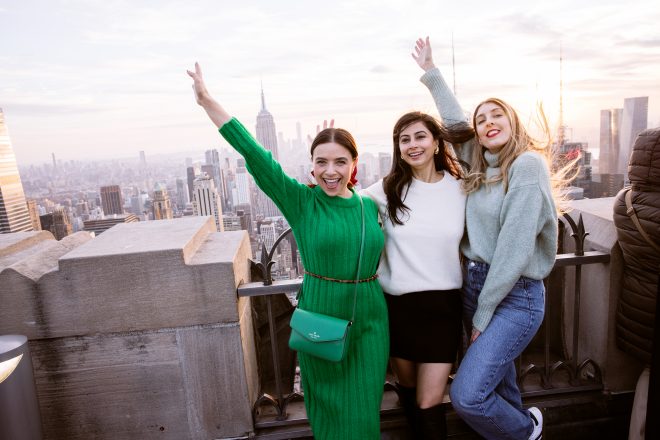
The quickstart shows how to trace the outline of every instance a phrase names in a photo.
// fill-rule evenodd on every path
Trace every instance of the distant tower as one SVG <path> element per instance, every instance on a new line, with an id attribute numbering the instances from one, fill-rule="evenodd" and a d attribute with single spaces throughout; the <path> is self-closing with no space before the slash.
<path id="1" fill-rule="evenodd" d="M 560 43 L 559 66 L 559 75 L 560 79 L 559 84 L 559 119 L 558 123 L 557 144 L 560 150 L 565 142 L 565 127 L 563 121 L 563 59 L 561 41 Z"/>
<path id="2" fill-rule="evenodd" d="M 249 175 L 245 166 L 245 159 L 238 159 L 237 164 L 235 176 L 235 186 L 234 205 L 246 205 L 250 204 L 250 186 Z"/>
<path id="3" fill-rule="evenodd" d="M 123 203 L 121 191 L 119 185 L 111 185 L 109 186 L 104 186 L 100 188 L 102 208 L 105 215 L 120 214 L 124 214 L 123 207 Z"/>
<path id="4" fill-rule="evenodd" d="M 56 171 L 57 169 L 56 158 L 54 153 L 52 153 L 52 157 L 53 171 Z"/>
<path id="5" fill-rule="evenodd" d="M 28 211 L 29 213 L 32 225 L 34 231 L 38 231 L 42 230 L 39 215 L 38 207 L 35 200 L 27 200 Z"/>
<path id="6" fill-rule="evenodd" d="M 218 194 L 215 188 L 212 178 L 207 175 L 203 175 L 195 179 L 194 183 L 193 200 L 193 214 L 199 216 L 213 216 L 215 221 L 216 227 L 219 232 L 224 232 L 224 226 L 222 220 L 222 212 Z"/>
<path id="7" fill-rule="evenodd" d="M 262 109 L 257 115 L 256 132 L 256 137 L 259 143 L 272 153 L 275 160 L 278 160 L 278 150 L 276 130 L 274 120 L 272 114 L 266 109 L 264 93 L 262 86 L 261 93 Z"/>
<path id="8" fill-rule="evenodd" d="M 210 175 L 213 179 L 221 201 L 224 212 L 230 210 L 226 203 L 227 199 L 227 191 L 221 167 L 220 159 L 218 151 L 215 149 L 205 151 L 206 165 L 211 167 Z"/>
<path id="9" fill-rule="evenodd" d="M 380 152 L 378 155 L 379 173 L 381 178 L 388 174 L 392 165 L 392 158 L 391 154 L 387 153 Z"/>
<path id="10" fill-rule="evenodd" d="M 8 131 L 6 127 L 2 110 L 0 108 L 0 233 L 7 233 L 33 230 L 32 223 L 28 209 L 14 153 L 12 148 Z"/>
<path id="11" fill-rule="evenodd" d="M 167 189 L 164 185 L 157 184 L 154 190 L 154 197 L 152 207 L 154 220 L 169 219 L 173 219 L 173 212 L 169 195 Z"/>
<path id="12" fill-rule="evenodd" d="M 623 115 L 623 109 L 618 108 L 601 110 L 600 124 L 599 165 L 599 174 L 617 174 L 619 169 L 618 162 L 620 143 L 620 135 L 621 123 Z"/>
<path id="13" fill-rule="evenodd" d="M 634 142 L 639 133 L 647 128 L 648 122 L 648 97 L 635 97 L 624 99 L 623 117 L 621 124 L 620 138 L 621 146 L 620 144 L 618 163 L 619 168 L 617 174 L 624 174 L 624 180 L 628 179 L 628 164 Z"/>
<path id="14" fill-rule="evenodd" d="M 144 151 L 140 151 L 139 154 L 140 161 L 140 165 L 143 169 L 146 168 L 147 163 L 146 162 L 146 156 Z"/>
<path id="15" fill-rule="evenodd" d="M 177 178 L 176 181 L 177 195 L 176 199 L 179 210 L 184 210 L 189 200 L 189 195 L 186 183 L 183 179 Z"/>
<path id="16" fill-rule="evenodd" d="M 193 199 L 194 181 L 196 176 L 194 167 L 193 166 L 189 166 L 188 168 L 187 166 L 187 177 L 188 193 L 189 199 L 192 203 Z"/>
<path id="17" fill-rule="evenodd" d="M 39 217 L 44 231 L 45 229 L 51 232 L 57 240 L 60 240 L 72 233 L 73 228 L 68 215 L 62 207 L 50 213 Z"/>

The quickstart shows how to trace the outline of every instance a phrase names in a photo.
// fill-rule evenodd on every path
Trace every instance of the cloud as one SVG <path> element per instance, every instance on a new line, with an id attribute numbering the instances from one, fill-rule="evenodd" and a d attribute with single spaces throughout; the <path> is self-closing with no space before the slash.
<path id="1" fill-rule="evenodd" d="M 618 44 L 625 46 L 644 48 L 649 48 L 653 49 L 660 48 L 660 39 L 630 39 L 628 40 L 622 41 Z"/>

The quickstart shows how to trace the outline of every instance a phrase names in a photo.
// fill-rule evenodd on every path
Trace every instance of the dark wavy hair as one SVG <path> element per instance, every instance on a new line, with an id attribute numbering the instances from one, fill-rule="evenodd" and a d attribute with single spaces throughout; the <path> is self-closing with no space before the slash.
<path id="1" fill-rule="evenodd" d="M 439 144 L 439 153 L 434 156 L 435 170 L 444 171 L 459 179 L 462 177 L 461 167 L 450 145 L 446 144 L 462 143 L 474 137 L 475 133 L 471 126 L 466 122 L 445 126 L 429 115 L 418 111 L 403 114 L 396 123 L 393 130 L 393 158 L 391 170 L 383 180 L 383 185 L 387 200 L 388 216 L 393 224 L 403 225 L 403 222 L 399 216 L 410 210 L 404 203 L 405 196 L 413 177 L 412 168 L 402 159 L 399 144 L 400 133 L 413 123 L 422 122 L 430 132 L 433 137 Z"/>
<path id="2" fill-rule="evenodd" d="M 310 155 L 313 156 L 314 151 L 318 145 L 326 143 L 335 143 L 344 147 L 349 151 L 353 160 L 358 159 L 358 151 L 356 142 L 351 133 L 344 129 L 340 128 L 327 128 L 318 133 L 312 142 L 310 149 Z M 353 186 L 350 182 L 347 187 L 351 188 Z M 309 184 L 310 187 L 317 186 L 314 184 Z"/>

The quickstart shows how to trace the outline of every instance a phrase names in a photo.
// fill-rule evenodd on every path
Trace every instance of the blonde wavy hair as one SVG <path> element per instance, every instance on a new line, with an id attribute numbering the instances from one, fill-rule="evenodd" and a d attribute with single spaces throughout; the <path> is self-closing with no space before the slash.
<path id="1" fill-rule="evenodd" d="M 542 105 L 538 103 L 537 119 L 545 140 L 540 140 L 531 136 L 521 121 L 519 115 L 509 104 L 498 98 L 488 98 L 477 105 L 472 118 L 472 125 L 475 130 L 475 140 L 477 144 L 472 152 L 471 167 L 463 181 L 463 188 L 467 194 L 477 191 L 484 184 L 490 184 L 503 181 L 505 193 L 508 189 L 508 175 L 512 162 L 524 152 L 533 151 L 541 155 L 545 160 L 551 175 L 551 184 L 553 197 L 559 214 L 566 211 L 566 198 L 562 192 L 569 182 L 574 179 L 580 170 L 576 166 L 579 157 L 567 163 L 557 167 L 557 156 L 547 120 Z M 486 170 L 488 166 L 483 154 L 485 148 L 480 144 L 476 130 L 476 118 L 478 110 L 486 103 L 491 103 L 501 108 L 511 125 L 511 138 L 503 147 L 499 154 L 499 162 L 501 174 L 486 179 Z"/>

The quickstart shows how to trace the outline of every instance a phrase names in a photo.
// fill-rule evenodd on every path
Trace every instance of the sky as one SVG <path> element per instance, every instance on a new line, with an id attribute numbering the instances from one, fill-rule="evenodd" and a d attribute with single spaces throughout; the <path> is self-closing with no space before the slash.
<path id="1" fill-rule="evenodd" d="M 413 109 L 438 114 L 432 100 L 419 78 L 423 72 L 410 56 L 418 36 L 430 36 L 436 63 L 455 90 L 462 107 L 470 113 L 481 100 L 493 96 L 508 100 L 527 121 L 534 116 L 536 103 L 541 100 L 552 126 L 558 122 L 561 45 L 564 119 L 571 140 L 588 142 L 590 149 L 598 149 L 600 109 L 623 108 L 624 97 L 649 96 L 649 127 L 660 126 L 660 8 L 656 0 L 557 0 L 535 3 L 527 1 L 449 1 L 339 0 L 329 1 L 263 0 L 168 1 L 116 0 L 0 0 L 0 102 L 19 165 L 50 162 L 52 152 L 61 160 L 104 159 L 134 157 L 143 149 L 147 156 L 182 151 L 199 151 L 226 146 L 200 107 L 195 104 L 186 70 L 200 62 L 211 94 L 252 131 L 261 105 L 261 85 L 278 130 L 287 138 L 296 137 L 296 121 L 302 124 L 303 137 L 325 118 L 335 118 L 336 125 L 352 131 L 362 151 L 391 151 L 391 129 L 400 115 Z M 452 66 L 452 38 L 455 62 Z"/>

